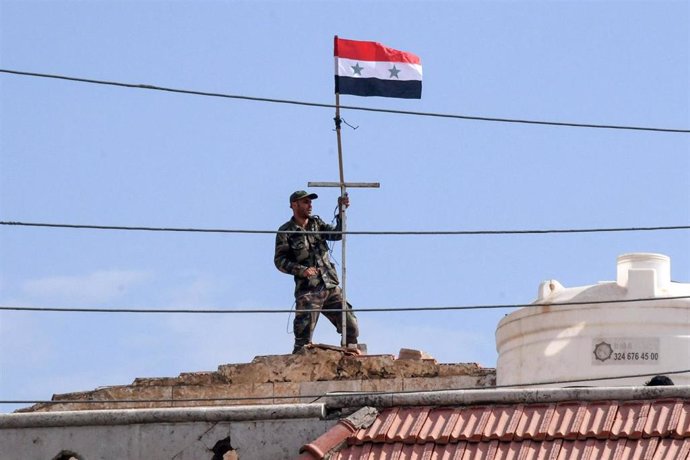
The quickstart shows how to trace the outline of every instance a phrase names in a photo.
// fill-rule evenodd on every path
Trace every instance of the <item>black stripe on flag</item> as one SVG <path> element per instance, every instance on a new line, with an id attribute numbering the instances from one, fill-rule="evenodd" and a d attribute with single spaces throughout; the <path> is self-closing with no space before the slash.
<path id="1" fill-rule="evenodd" d="M 340 76 L 335 76 L 335 93 L 363 96 L 375 96 L 399 98 L 417 99 L 421 99 L 422 82 L 417 80 L 383 80 L 375 78 L 356 78 Z"/>

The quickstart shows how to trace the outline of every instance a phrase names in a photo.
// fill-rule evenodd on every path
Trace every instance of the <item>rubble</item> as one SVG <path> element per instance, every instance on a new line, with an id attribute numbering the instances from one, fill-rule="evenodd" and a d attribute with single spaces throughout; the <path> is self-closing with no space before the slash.
<path id="1" fill-rule="evenodd" d="M 249 363 L 219 365 L 217 371 L 185 372 L 176 377 L 136 378 L 131 385 L 104 387 L 91 391 L 54 395 L 51 403 L 37 404 L 18 412 L 123 408 L 236 405 L 309 402 L 328 392 L 348 391 L 356 392 L 405 391 L 436 389 L 484 388 L 495 386 L 495 369 L 481 367 L 475 363 L 439 363 L 424 351 L 402 348 L 397 358 L 393 355 L 363 355 L 356 349 L 335 347 L 327 345 L 309 345 L 297 354 L 257 356 Z"/>

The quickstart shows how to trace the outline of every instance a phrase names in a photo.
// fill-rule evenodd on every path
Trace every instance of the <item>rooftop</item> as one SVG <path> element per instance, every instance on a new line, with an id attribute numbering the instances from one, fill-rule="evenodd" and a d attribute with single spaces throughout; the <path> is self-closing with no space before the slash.
<path id="1" fill-rule="evenodd" d="M 302 460 L 327 458 L 331 460 L 368 458 L 385 459 L 521 459 L 597 459 L 686 459 L 690 453 L 690 386 L 678 387 L 652 388 L 651 387 L 530 390 L 484 390 L 483 395 L 471 390 L 447 395 L 447 405 L 402 405 L 383 408 L 372 417 L 369 407 L 356 412 L 353 419 L 345 418 L 318 439 L 302 448 Z M 357 423 L 363 412 L 370 417 L 364 423 Z M 477 403 L 462 404 L 463 400 Z"/>

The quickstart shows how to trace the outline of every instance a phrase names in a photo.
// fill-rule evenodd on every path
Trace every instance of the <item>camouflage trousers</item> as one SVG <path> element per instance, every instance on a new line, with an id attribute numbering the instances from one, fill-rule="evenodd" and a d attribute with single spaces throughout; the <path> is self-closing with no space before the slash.
<path id="1" fill-rule="evenodd" d="M 293 353 L 297 352 L 305 345 L 311 342 L 314 330 L 321 312 L 335 326 L 338 333 L 342 333 L 342 290 L 337 286 L 333 288 L 304 293 L 298 296 L 296 300 L 296 310 L 293 326 L 295 338 L 295 345 Z M 346 323 L 346 344 L 356 344 L 359 333 L 357 320 L 351 305 L 347 302 Z M 302 310 L 317 310 L 312 312 L 306 312 Z"/>

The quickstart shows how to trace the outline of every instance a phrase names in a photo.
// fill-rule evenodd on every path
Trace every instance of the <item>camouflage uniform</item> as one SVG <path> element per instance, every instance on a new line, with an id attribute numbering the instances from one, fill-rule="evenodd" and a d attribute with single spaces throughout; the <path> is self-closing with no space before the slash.
<path id="1" fill-rule="evenodd" d="M 279 271 L 294 275 L 295 285 L 296 311 L 294 322 L 295 346 L 294 353 L 310 342 L 319 316 L 319 312 L 301 312 L 301 310 L 321 310 L 340 334 L 342 321 L 342 292 L 340 288 L 337 273 L 329 257 L 328 241 L 342 240 L 342 234 L 324 233 L 310 233 L 322 231 L 341 231 L 341 224 L 339 218 L 336 227 L 325 223 L 319 216 L 310 216 L 305 229 L 301 227 L 292 219 L 281 226 L 278 231 L 295 231 L 299 233 L 278 233 L 276 237 L 274 262 Z M 346 343 L 357 343 L 358 331 L 357 319 L 352 311 L 346 313 L 347 323 Z M 316 267 L 319 274 L 308 279 L 302 275 L 308 267 Z M 348 302 L 348 310 L 352 308 Z"/>

